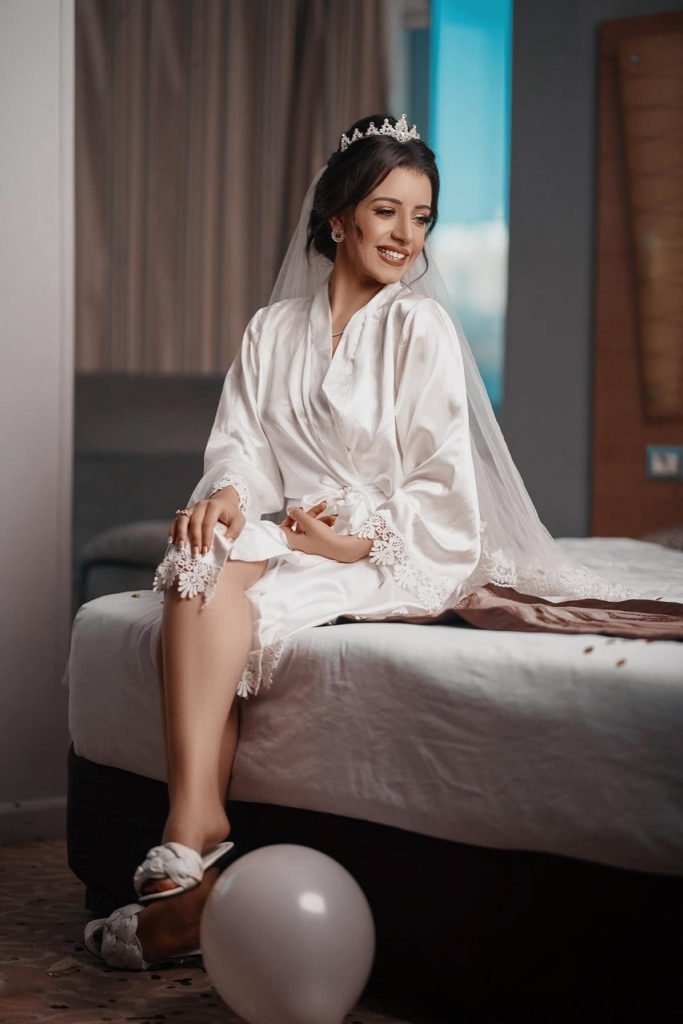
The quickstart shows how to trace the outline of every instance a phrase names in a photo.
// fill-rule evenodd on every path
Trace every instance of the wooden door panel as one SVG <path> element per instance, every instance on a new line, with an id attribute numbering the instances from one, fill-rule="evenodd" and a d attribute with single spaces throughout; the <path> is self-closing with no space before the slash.
<path id="1" fill-rule="evenodd" d="M 649 530 L 683 523 L 683 480 L 649 480 L 646 476 L 646 449 L 648 445 L 683 445 L 683 283 L 678 280 L 679 203 L 683 209 L 679 148 L 683 143 L 683 87 L 679 82 L 679 63 L 683 68 L 683 12 L 608 22 L 601 26 L 599 77 L 599 115 L 596 240 L 592 488 L 592 533 L 638 537 Z M 639 68 L 640 82 L 632 73 L 634 66 Z"/>
<path id="2" fill-rule="evenodd" d="M 683 35 L 683 31 L 627 37 L 617 43 L 617 71 L 619 82 L 621 126 L 627 175 L 626 194 L 632 252 L 641 373 L 641 392 L 644 414 L 649 419 L 683 418 Z"/>

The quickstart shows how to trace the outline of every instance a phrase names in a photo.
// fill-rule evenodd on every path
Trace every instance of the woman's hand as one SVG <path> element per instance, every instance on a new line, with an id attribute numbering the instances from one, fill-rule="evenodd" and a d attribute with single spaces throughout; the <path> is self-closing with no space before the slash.
<path id="1" fill-rule="evenodd" d="M 228 486 L 211 495 L 208 499 L 200 501 L 189 509 L 177 514 L 169 530 L 169 542 L 181 547 L 186 543 L 190 544 L 193 556 L 199 553 L 206 554 L 212 544 L 214 528 L 219 521 L 226 526 L 226 537 L 235 540 L 241 532 L 245 523 L 245 518 L 239 507 L 239 497 L 233 486 Z"/>
<path id="2" fill-rule="evenodd" d="M 326 502 L 322 501 L 307 511 L 300 508 L 289 508 L 287 518 L 279 525 L 286 535 L 289 546 L 293 549 L 347 563 L 355 562 L 367 556 L 372 546 L 372 541 L 349 535 L 335 534 L 331 527 L 337 515 L 317 517 L 326 508 Z"/>

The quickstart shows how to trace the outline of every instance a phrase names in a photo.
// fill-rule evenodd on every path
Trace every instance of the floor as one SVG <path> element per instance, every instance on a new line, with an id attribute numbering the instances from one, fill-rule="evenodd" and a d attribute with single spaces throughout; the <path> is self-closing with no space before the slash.
<path id="1" fill-rule="evenodd" d="M 82 931 L 87 918 L 83 905 L 83 886 L 68 869 L 64 839 L 54 839 L 0 847 L 0 1024 L 27 1024 L 38 1021 L 59 1024 L 93 1024 L 99 1022 L 150 1024 L 239 1024 L 240 1019 L 232 1013 L 211 986 L 199 957 L 146 973 L 113 971 L 94 959 L 82 945 Z M 475 1018 L 458 1014 L 452 1009 L 409 1005 L 404 997 L 381 997 L 367 997 L 347 1015 L 344 1024 L 474 1024 Z M 476 1017 L 477 1024 L 485 1024 L 484 1018 Z"/>

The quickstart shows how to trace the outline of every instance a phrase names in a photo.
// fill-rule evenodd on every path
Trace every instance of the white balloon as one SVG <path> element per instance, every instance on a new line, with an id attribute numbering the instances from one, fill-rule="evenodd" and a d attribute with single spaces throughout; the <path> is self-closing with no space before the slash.
<path id="1" fill-rule="evenodd" d="M 201 947 L 208 976 L 226 1003 L 249 1024 L 341 1024 L 363 990 L 371 971 L 375 945 L 374 921 L 367 901 L 355 879 L 336 861 L 318 851 L 302 846 L 282 844 L 260 848 L 235 861 L 219 878 L 206 903 L 201 923 Z"/>

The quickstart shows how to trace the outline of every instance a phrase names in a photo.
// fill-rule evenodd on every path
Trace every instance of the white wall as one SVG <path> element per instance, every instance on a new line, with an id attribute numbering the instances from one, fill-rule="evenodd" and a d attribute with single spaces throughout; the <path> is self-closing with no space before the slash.
<path id="1" fill-rule="evenodd" d="M 555 535 L 584 535 L 589 530 L 595 189 L 596 164 L 598 28 L 602 21 L 681 9 L 679 0 L 514 0 L 510 204 L 509 286 L 505 357 L 505 388 L 501 420 L 506 439 L 543 521 Z"/>
<path id="2" fill-rule="evenodd" d="M 0 0 L 0 479 L 2 483 L 0 542 L 0 842 L 63 832 L 67 736 L 65 691 L 60 682 L 67 654 L 70 605 L 73 336 L 73 157 L 74 19 L 73 0 Z"/>

